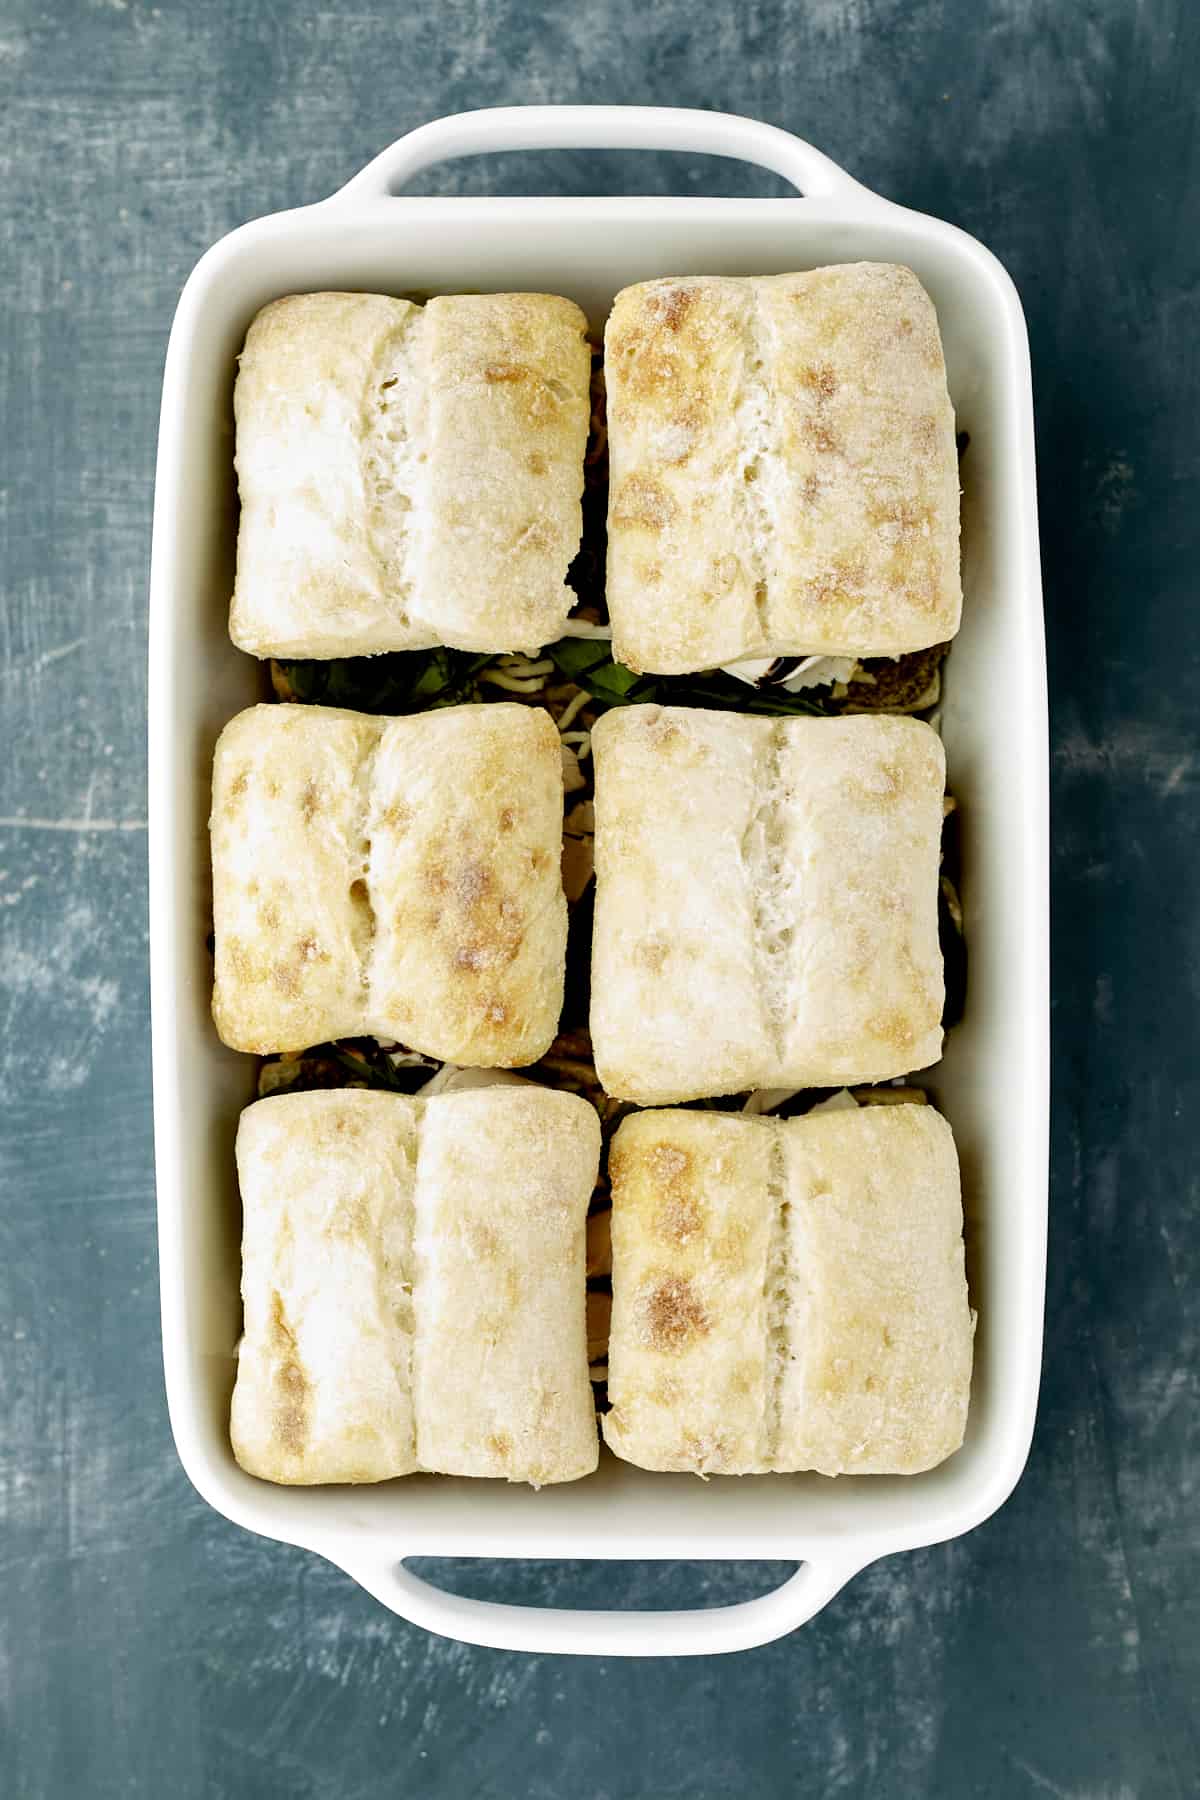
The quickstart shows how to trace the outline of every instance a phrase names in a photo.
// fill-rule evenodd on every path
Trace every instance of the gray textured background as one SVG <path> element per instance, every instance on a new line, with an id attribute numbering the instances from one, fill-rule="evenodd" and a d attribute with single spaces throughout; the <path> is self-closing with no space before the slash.
<path id="1" fill-rule="evenodd" d="M 681 0 L 539 9 L 520 0 L 409 0 L 408 6 L 0 2 L 0 557 L 3 569 L 0 796 L 0 1559 L 0 1794 L 13 1795 L 578 1797 L 582 1800 L 794 1794 L 1157 1797 L 1200 1792 L 1193 1699 L 1200 1688 L 1196 1403 L 1198 830 L 1196 733 L 1200 244 L 1196 181 L 1200 10 L 1175 0 L 770 0 L 713 12 Z M 158 385 L 171 311 L 188 269 L 207 244 L 247 217 L 323 196 L 403 130 L 441 112 L 494 103 L 582 99 L 676 103 L 747 111 L 810 136 L 873 187 L 966 226 L 1000 253 L 1024 293 L 1034 352 L 1053 704 L 1056 1097 L 1046 1379 L 1038 1434 L 1025 1482 L 1002 1513 L 967 1540 L 876 1566 L 795 1638 L 738 1658 L 648 1665 L 520 1658 L 435 1641 L 393 1619 L 334 1569 L 230 1527 L 191 1492 L 171 1446 L 160 1380 L 148 1077 L 143 723 L 146 580 Z M 769 1584 L 763 1569 L 491 1566 L 440 1574 L 488 1595 L 636 1604 L 739 1598 Z M 774 191 L 732 165 L 559 157 L 450 168 L 444 187 Z"/>

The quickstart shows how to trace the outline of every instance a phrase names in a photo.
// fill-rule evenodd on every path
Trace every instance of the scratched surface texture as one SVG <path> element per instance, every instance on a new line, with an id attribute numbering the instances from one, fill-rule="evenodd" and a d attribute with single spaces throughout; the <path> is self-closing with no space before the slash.
<path id="1" fill-rule="evenodd" d="M 7 1796 L 428 1796 L 602 1800 L 808 1793 L 1154 1800 L 1199 1792 L 1194 1701 L 1200 1687 L 1197 1347 L 1200 766 L 1196 741 L 1200 274 L 1195 93 L 1200 74 L 1200 9 L 1182 0 L 767 0 L 710 10 L 679 0 L 541 9 L 522 0 L 413 0 L 401 7 L 0 0 L 0 553 L 4 597 L 0 663 L 0 1171 L 0 1792 Z M 1056 1107 L 1046 1380 L 1038 1434 L 1026 1480 L 1003 1513 L 966 1540 L 875 1566 L 794 1638 L 742 1657 L 646 1665 L 513 1657 L 436 1641 L 392 1618 L 334 1569 L 230 1527 L 191 1492 L 172 1450 L 160 1380 L 147 1041 L 144 683 L 147 564 L 158 385 L 171 311 L 189 267 L 208 244 L 245 218 L 323 196 L 393 137 L 436 113 L 492 103 L 588 99 L 691 104 L 749 112 L 809 135 L 873 187 L 977 233 L 1013 270 L 1029 311 L 1035 370 L 1053 702 Z M 770 1585 L 765 1568 L 440 1567 L 440 1577 L 492 1596 L 638 1606 L 736 1599 Z M 446 188 L 773 192 L 734 166 L 566 157 L 455 167 L 430 179 Z"/>

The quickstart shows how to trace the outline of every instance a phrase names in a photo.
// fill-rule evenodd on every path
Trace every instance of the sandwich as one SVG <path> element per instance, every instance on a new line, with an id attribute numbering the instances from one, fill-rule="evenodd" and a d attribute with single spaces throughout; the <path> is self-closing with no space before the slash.
<path id="1" fill-rule="evenodd" d="M 613 1296 L 604 1436 L 617 1456 L 650 1470 L 688 1470 L 701 1475 L 815 1471 L 825 1474 L 913 1474 L 939 1464 L 962 1444 L 968 1410 L 974 1325 L 965 1280 L 958 1165 L 951 1129 L 930 1105 L 899 1104 L 780 1119 L 684 1110 L 637 1113 L 620 1125 L 611 1149 Z"/>
<path id="2" fill-rule="evenodd" d="M 596 1468 L 598 1444 L 586 1346 L 584 1221 L 598 1166 L 601 1133 L 595 1112 L 583 1099 L 530 1086 L 502 1086 L 428 1098 L 361 1090 L 310 1092 L 258 1101 L 242 1114 L 236 1143 L 243 1212 L 243 1320 L 230 1432 L 237 1461 L 251 1474 L 283 1484 L 381 1481 L 421 1470 L 543 1484 L 576 1479 Z"/>
<path id="3" fill-rule="evenodd" d="M 610 468 L 607 589 L 615 660 L 641 672 L 677 675 L 760 658 L 894 656 L 940 644 L 954 635 L 960 622 L 959 491 L 954 422 L 934 305 L 910 270 L 887 264 L 859 263 L 773 277 L 664 277 L 626 289 L 615 300 L 605 338 Z"/>
<path id="4" fill-rule="evenodd" d="M 535 294 L 444 295 L 424 305 L 372 294 L 320 293 L 278 299 L 257 314 L 246 339 L 235 387 L 236 453 L 241 512 L 230 632 L 237 646 L 259 657 L 330 658 L 443 645 L 486 652 L 534 650 L 559 636 L 573 598 L 564 580 L 580 541 L 583 464 L 589 421 L 590 356 L 584 314 L 565 298 Z"/>
<path id="5" fill-rule="evenodd" d="M 770 719 L 687 708 L 630 706 L 608 712 L 593 728 L 596 887 L 592 966 L 591 1030 L 598 1076 L 610 1096 L 648 1106 L 764 1088 L 833 1087 L 888 1079 L 933 1064 L 941 1052 L 944 985 L 936 910 L 946 762 L 938 734 L 919 720 L 886 716 Z"/>
<path id="6" fill-rule="evenodd" d="M 211 825 L 215 937 L 214 1017 L 221 1040 L 236 1049 L 269 1055 L 355 1034 L 380 1035 L 441 1060 L 479 1067 L 526 1065 L 542 1056 L 554 1038 L 562 1002 L 567 910 L 561 884 L 562 762 L 558 732 L 544 710 L 513 703 L 464 705 L 392 720 L 328 708 L 266 704 L 241 713 L 223 730 L 215 752 Z"/>

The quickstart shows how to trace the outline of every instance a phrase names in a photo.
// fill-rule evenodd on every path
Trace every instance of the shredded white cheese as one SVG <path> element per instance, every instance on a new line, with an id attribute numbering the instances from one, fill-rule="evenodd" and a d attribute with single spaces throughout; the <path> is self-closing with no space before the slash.
<path id="1" fill-rule="evenodd" d="M 486 1069 L 466 1068 L 447 1063 L 416 1091 L 422 1097 L 451 1092 L 460 1092 L 500 1085 L 536 1085 L 523 1078 L 503 1069 Z"/>
<path id="2" fill-rule="evenodd" d="M 811 687 L 847 682 L 852 678 L 858 662 L 851 656 L 812 655 L 803 659 L 786 679 L 765 684 L 767 690 L 777 688 L 787 692 L 798 692 Z M 758 686 L 766 674 L 780 660 L 777 656 L 731 663 L 722 667 L 725 672 L 753 686 Z"/>
<path id="3" fill-rule="evenodd" d="M 743 1114 L 760 1115 L 772 1113 L 802 1092 L 803 1089 L 768 1088 L 752 1091 L 742 1107 Z M 856 1109 L 859 1103 L 848 1089 L 843 1089 L 808 1109 L 810 1114 Z"/>
<path id="4" fill-rule="evenodd" d="M 590 694 L 584 690 L 580 690 L 566 705 L 556 721 L 560 733 L 565 733 L 571 725 L 578 714 L 588 703 L 591 698 Z"/>
<path id="5" fill-rule="evenodd" d="M 506 691 L 533 695 L 541 691 L 547 677 L 553 673 L 555 665 L 550 657 L 534 660 L 519 654 L 502 657 L 494 668 L 485 668 L 480 671 L 478 679 L 496 686 Z"/>

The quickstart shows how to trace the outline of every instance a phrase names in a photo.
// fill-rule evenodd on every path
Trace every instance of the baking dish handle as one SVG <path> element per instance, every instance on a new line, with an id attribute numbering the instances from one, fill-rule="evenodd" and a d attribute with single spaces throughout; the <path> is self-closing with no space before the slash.
<path id="1" fill-rule="evenodd" d="M 659 107 L 562 105 L 485 109 L 439 118 L 415 129 L 383 151 L 325 204 L 336 204 L 394 195 L 418 173 L 436 163 L 463 156 L 515 150 L 588 149 L 670 151 L 720 156 L 752 163 L 776 173 L 808 197 L 854 199 L 880 207 L 889 204 L 865 188 L 815 147 L 783 130 L 752 118 L 703 110 Z"/>
<path id="2" fill-rule="evenodd" d="M 355 1580 L 391 1611 L 430 1632 L 482 1647 L 542 1654 L 576 1654 L 602 1656 L 674 1656 L 707 1655 L 748 1649 L 771 1642 L 812 1619 L 869 1560 L 860 1555 L 852 1560 L 809 1562 L 769 1594 L 737 1604 L 686 1611 L 606 1611 L 529 1607 L 478 1600 L 441 1589 L 408 1570 L 402 1561 L 368 1563 L 353 1557 L 335 1559 Z"/>

